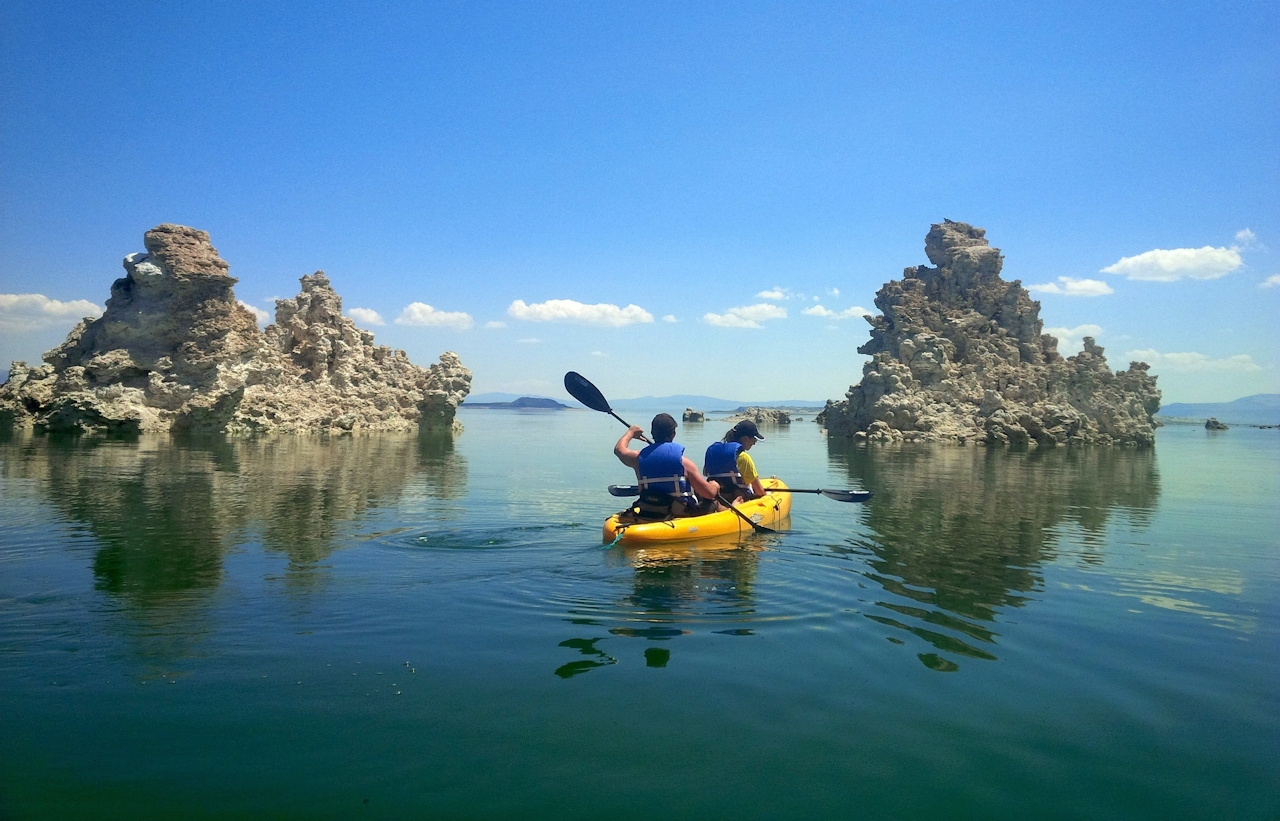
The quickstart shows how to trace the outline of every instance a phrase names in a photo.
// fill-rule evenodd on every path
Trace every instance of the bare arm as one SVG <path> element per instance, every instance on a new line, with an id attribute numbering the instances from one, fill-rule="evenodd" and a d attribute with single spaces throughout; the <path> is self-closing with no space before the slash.
<path id="1" fill-rule="evenodd" d="M 706 480 L 699 471 L 695 464 L 686 456 L 682 459 L 686 479 L 696 494 L 701 498 L 710 499 L 716 498 L 720 491 L 719 482 Z"/>
<path id="2" fill-rule="evenodd" d="M 614 446 L 614 455 L 625 465 L 635 470 L 638 466 L 639 452 L 629 449 L 630 443 L 638 437 L 643 435 L 643 428 L 633 425 L 622 436 Z"/>

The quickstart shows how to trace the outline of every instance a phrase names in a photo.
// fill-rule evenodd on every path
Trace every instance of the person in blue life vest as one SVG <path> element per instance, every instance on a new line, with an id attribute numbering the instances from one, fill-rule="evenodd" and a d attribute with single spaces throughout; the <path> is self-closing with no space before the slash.
<path id="1" fill-rule="evenodd" d="M 614 446 L 614 454 L 621 462 L 635 470 L 640 488 L 640 500 L 631 510 L 637 517 L 660 519 L 705 514 L 717 509 L 716 498 L 720 491 L 719 485 L 704 478 L 694 463 L 684 453 L 684 446 L 673 442 L 678 424 L 670 414 L 660 413 L 653 418 L 650 431 L 653 442 L 638 452 L 630 448 L 630 443 L 643 434 L 643 429 L 633 424 Z"/>
<path id="2" fill-rule="evenodd" d="M 764 495 L 765 491 L 761 483 L 753 460 L 748 451 L 759 441 L 764 440 L 755 422 L 750 420 L 739 421 L 727 434 L 722 441 L 714 443 L 707 448 L 704 464 L 704 472 L 709 480 L 716 481 L 721 487 L 722 497 L 734 503 Z"/>

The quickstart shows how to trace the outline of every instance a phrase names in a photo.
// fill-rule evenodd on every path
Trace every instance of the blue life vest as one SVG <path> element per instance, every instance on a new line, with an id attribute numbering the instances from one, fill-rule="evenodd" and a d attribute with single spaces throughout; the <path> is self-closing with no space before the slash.
<path id="1" fill-rule="evenodd" d="M 740 442 L 722 442 L 714 442 L 706 451 L 704 467 L 704 474 L 708 480 L 714 479 L 723 485 L 727 484 L 735 486 L 741 485 L 741 477 L 736 465 L 736 460 L 743 447 Z"/>
<path id="2" fill-rule="evenodd" d="M 646 491 L 669 494 L 675 496 L 691 496 L 683 465 L 684 447 L 673 442 L 649 444 L 640 451 L 638 459 L 638 471 L 639 485 L 642 493 Z"/>

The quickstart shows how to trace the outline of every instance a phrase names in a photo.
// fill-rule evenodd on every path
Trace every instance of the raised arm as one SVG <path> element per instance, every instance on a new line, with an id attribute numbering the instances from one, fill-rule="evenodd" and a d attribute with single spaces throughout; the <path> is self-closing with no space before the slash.
<path id="1" fill-rule="evenodd" d="M 683 462 L 686 479 L 693 490 L 699 497 L 706 499 L 715 499 L 720 491 L 719 483 L 713 480 L 709 481 L 704 478 L 693 461 L 685 455 Z"/>
<path id="2" fill-rule="evenodd" d="M 614 446 L 614 454 L 623 464 L 634 469 L 638 467 L 639 451 L 630 450 L 629 446 L 632 441 L 643 434 L 643 428 L 633 424 L 622 436 Z"/>

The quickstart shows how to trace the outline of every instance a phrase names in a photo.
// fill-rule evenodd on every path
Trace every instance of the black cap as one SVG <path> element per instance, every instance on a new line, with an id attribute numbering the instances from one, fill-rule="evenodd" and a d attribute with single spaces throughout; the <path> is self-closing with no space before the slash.
<path id="1" fill-rule="evenodd" d="M 735 425 L 732 431 L 734 440 L 749 436 L 759 440 L 765 440 L 764 436 L 760 434 L 757 426 L 755 422 L 751 420 L 742 420 Z"/>
<path id="2" fill-rule="evenodd" d="M 670 414 L 664 413 L 659 413 L 653 419 L 651 425 L 651 434 L 655 442 L 660 442 L 671 441 L 674 437 L 677 428 L 677 424 L 675 420 Z"/>

